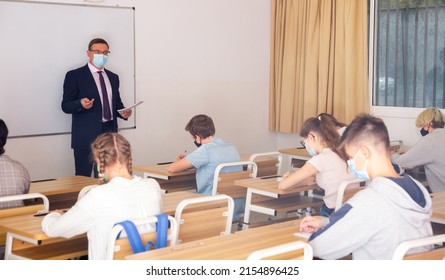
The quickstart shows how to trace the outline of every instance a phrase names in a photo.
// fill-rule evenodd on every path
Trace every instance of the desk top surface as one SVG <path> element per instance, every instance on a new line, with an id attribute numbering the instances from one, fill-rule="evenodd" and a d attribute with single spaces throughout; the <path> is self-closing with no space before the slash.
<path id="1" fill-rule="evenodd" d="M 433 193 L 431 194 L 432 200 L 432 208 L 433 208 L 432 212 L 432 216 L 438 218 L 445 219 L 445 191 L 443 192 L 439 192 Z"/>
<path id="2" fill-rule="evenodd" d="M 22 215 L 10 217 L 0 218 L 0 230 L 3 231 L 10 232 L 24 236 L 34 240 L 45 240 L 50 238 L 44 234 L 41 228 L 41 223 L 44 217 L 45 216 L 37 216 L 37 217 L 32 214 L 25 214 L 27 215 Z M 175 212 L 177 206 L 181 201 L 185 199 L 192 198 L 201 197 L 202 195 L 195 192 L 185 191 L 169 193 L 162 195 L 163 201 L 163 212 L 169 215 L 173 216 Z"/>
<path id="3" fill-rule="evenodd" d="M 299 232 L 299 220 L 295 220 L 282 223 L 241 231 L 234 234 L 219 236 L 201 240 L 181 244 L 161 249 L 145 252 L 138 254 L 127 256 L 126 259 L 133 260 L 178 260 L 182 259 L 187 260 L 218 260 L 229 259 L 238 260 L 245 259 L 254 251 L 286 243 L 300 240 L 307 241 L 306 239 L 294 236 L 294 233 Z"/>
<path id="4" fill-rule="evenodd" d="M 159 164 L 152 164 L 154 165 L 138 166 L 133 166 L 133 170 L 141 172 L 157 174 L 157 175 L 173 177 L 174 176 L 180 176 L 184 175 L 195 174 L 196 170 L 195 168 L 188 169 L 184 171 L 172 173 L 167 170 L 169 164 L 163 164 L 157 165 Z"/>
<path id="5" fill-rule="evenodd" d="M 71 176 L 67 177 L 64 177 L 53 180 L 44 181 L 36 182 L 31 183 L 29 193 L 40 193 L 46 196 L 60 194 L 76 192 L 78 193 L 84 186 L 94 185 L 98 183 L 98 179 L 90 177 L 82 176 Z"/>
<path id="6" fill-rule="evenodd" d="M 197 173 L 195 168 L 193 168 L 184 171 L 173 173 L 167 171 L 167 169 L 169 165 L 169 163 L 165 164 L 152 164 L 137 166 L 133 166 L 133 170 L 141 172 L 150 173 L 163 176 L 168 176 L 170 177 L 188 175 Z M 267 162 L 273 160 L 277 160 L 272 156 L 265 156 L 257 159 L 256 162 Z M 246 161 L 250 158 L 250 154 L 246 154 L 244 153 L 240 155 L 242 161 Z"/>
<path id="7" fill-rule="evenodd" d="M 286 190 L 282 190 L 278 189 L 279 180 L 277 182 L 277 177 L 265 176 L 265 177 L 237 180 L 235 181 L 235 185 L 248 188 L 265 191 L 282 195 L 289 194 L 299 193 L 304 191 L 318 189 L 318 185 L 312 185 L 304 186 L 293 188 Z"/>
<path id="8" fill-rule="evenodd" d="M 306 149 L 304 148 L 284 148 L 278 150 L 280 153 L 290 155 L 304 157 L 308 158 L 308 159 L 312 157 L 308 154 Z"/>
<path id="9" fill-rule="evenodd" d="M 27 215 L 22 215 L 10 217 L 0 218 L 0 231 L 11 232 L 35 240 L 45 240 L 50 238 L 44 234 L 41 228 L 41 223 L 44 217 L 45 216 L 37 216 L 37 217 L 32 214 L 25 214 Z"/>
<path id="10" fill-rule="evenodd" d="M 186 199 L 192 198 L 203 197 L 204 195 L 196 193 L 195 191 L 180 191 L 176 192 L 172 192 L 168 193 L 162 195 L 163 201 L 163 213 L 165 213 L 171 216 L 174 216 L 176 209 L 177 205 L 182 201 Z"/>

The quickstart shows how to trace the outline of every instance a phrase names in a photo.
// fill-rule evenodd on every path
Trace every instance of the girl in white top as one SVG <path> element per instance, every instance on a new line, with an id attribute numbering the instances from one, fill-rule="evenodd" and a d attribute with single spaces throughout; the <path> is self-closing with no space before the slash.
<path id="1" fill-rule="evenodd" d="M 279 189 L 287 189 L 317 183 L 319 187 L 325 191 L 324 201 L 319 214 L 324 216 L 328 216 L 334 211 L 338 188 L 343 181 L 354 178 L 348 171 L 346 163 L 342 158 L 337 148 L 340 142 L 340 137 L 333 122 L 323 116 L 319 116 L 316 118 L 309 118 L 304 123 L 300 135 L 303 144 L 312 158 L 306 162 L 304 166 L 294 173 L 291 174 L 287 173 L 283 175 L 283 180 L 279 185 Z"/>
<path id="2" fill-rule="evenodd" d="M 99 169 L 102 184 L 92 189 L 83 197 L 66 213 L 57 210 L 47 215 L 42 222 L 42 229 L 49 237 L 62 237 L 69 238 L 80 234 L 87 233 L 89 244 L 88 258 L 95 260 L 105 259 L 107 242 L 110 231 L 116 223 L 124 220 L 149 217 L 161 213 L 162 205 L 160 186 L 154 179 L 144 179 L 132 175 L 131 147 L 127 140 L 117 133 L 107 133 L 99 136 L 92 145 L 92 153 Z"/>

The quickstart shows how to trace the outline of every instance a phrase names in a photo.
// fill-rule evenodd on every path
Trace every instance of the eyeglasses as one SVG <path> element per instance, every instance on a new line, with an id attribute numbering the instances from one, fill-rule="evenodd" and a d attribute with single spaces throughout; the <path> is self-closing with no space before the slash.
<path id="1" fill-rule="evenodd" d="M 302 140 L 301 142 L 300 140 L 300 144 L 304 147 L 302 148 L 306 148 L 305 144 L 305 140 Z"/>
<path id="2" fill-rule="evenodd" d="M 107 51 L 93 50 L 88 50 L 94 54 L 98 54 L 109 55 L 110 53 L 110 51 L 106 50 Z"/>

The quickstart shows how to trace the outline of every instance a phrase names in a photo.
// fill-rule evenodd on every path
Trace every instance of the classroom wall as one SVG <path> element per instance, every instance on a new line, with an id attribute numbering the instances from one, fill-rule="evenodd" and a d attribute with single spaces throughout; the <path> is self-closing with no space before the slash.
<path id="1" fill-rule="evenodd" d="M 136 114 L 136 129 L 120 131 L 123 135 L 129 139 L 133 147 L 134 164 L 138 165 L 173 160 L 178 152 L 192 151 L 194 148 L 191 137 L 183 130 L 187 122 L 194 114 L 203 113 L 211 115 L 216 125 L 217 135 L 235 144 L 239 151 L 249 153 L 276 150 L 278 135 L 268 132 L 268 97 L 271 0 L 135 0 L 107 0 L 99 5 L 135 6 L 136 44 L 136 91 L 138 100 L 143 100 L 144 104 L 138 107 Z M 70 175 L 74 174 L 73 156 L 70 147 L 70 135 L 9 139 L 6 148 L 6 153 L 24 164 L 30 171 L 32 180 L 36 180 Z M 84 4 L 84 0 L 45 0 L 45 2 Z"/>
<path id="2" fill-rule="evenodd" d="M 300 140 L 297 134 L 273 133 L 268 132 L 268 100 L 271 0 L 108 0 L 94 5 L 116 5 L 136 8 L 136 86 L 137 98 L 145 102 L 136 111 L 136 129 L 120 131 L 133 145 L 134 165 L 147 164 L 174 159 L 176 153 L 194 150 L 192 140 L 184 130 L 185 124 L 194 114 L 203 113 L 213 116 L 217 130 L 217 135 L 233 143 L 244 153 L 265 152 L 298 145 Z M 9 139 L 6 148 L 6 153 L 21 162 L 29 169 L 32 180 L 37 180 L 72 175 L 74 171 L 72 151 L 70 147 L 70 135 Z M 401 139 L 406 147 L 412 146 L 419 138 L 418 130 L 414 125 L 415 118 L 422 109 L 374 108 L 370 109 L 374 115 L 383 118 L 388 127 L 391 139 Z M 85 4 L 84 0 L 46 0 L 43 2 Z"/>

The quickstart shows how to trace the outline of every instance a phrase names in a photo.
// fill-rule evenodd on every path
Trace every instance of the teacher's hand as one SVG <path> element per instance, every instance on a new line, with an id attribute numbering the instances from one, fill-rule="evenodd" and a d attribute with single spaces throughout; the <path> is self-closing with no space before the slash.
<path id="1" fill-rule="evenodd" d="M 89 109 L 93 106 L 94 100 L 94 98 L 90 99 L 86 98 L 82 98 L 84 99 L 81 99 L 81 104 L 85 109 Z"/>
<path id="2" fill-rule="evenodd" d="M 131 115 L 132 114 L 132 110 L 130 109 L 128 110 L 127 110 L 119 112 L 121 116 L 125 119 L 128 119 Z"/>

